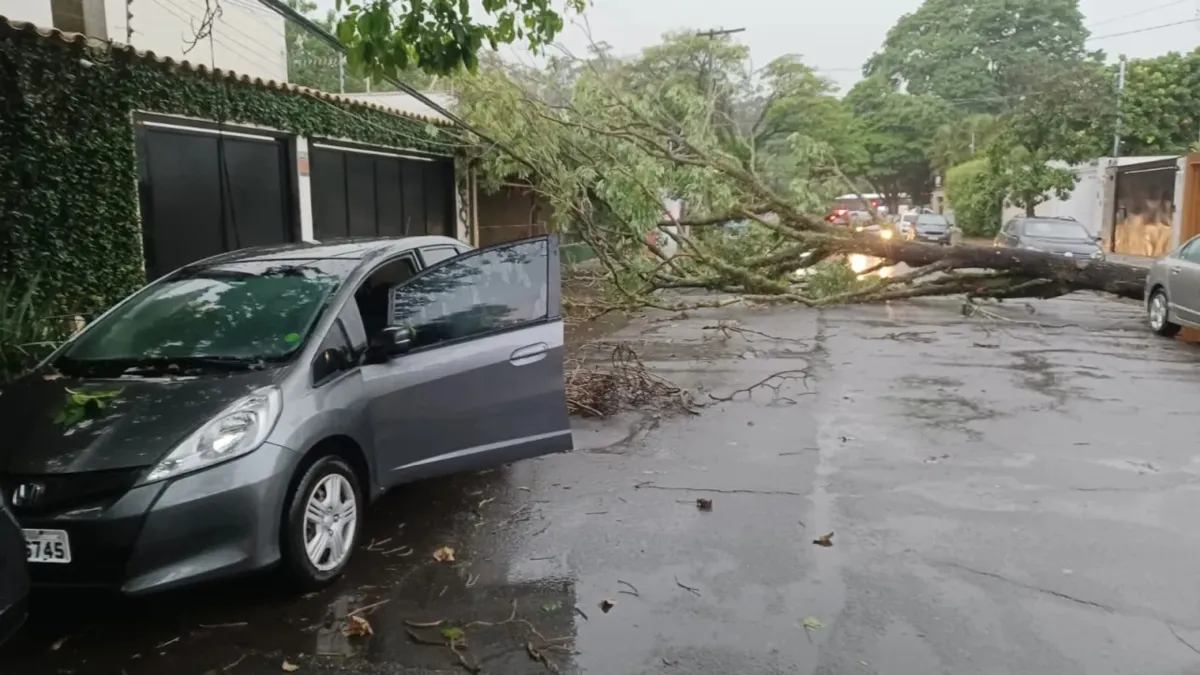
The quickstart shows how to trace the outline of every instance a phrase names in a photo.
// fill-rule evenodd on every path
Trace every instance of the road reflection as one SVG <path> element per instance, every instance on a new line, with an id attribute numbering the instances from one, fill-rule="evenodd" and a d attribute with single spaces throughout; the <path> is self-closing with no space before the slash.
<path id="1" fill-rule="evenodd" d="M 893 275 L 894 271 L 893 267 L 889 266 L 882 267 L 878 269 L 873 269 L 884 261 L 875 257 L 858 254 L 851 254 L 849 257 L 849 262 L 852 269 L 858 276 L 860 280 L 871 276 L 875 276 L 881 278 L 887 278 Z"/>

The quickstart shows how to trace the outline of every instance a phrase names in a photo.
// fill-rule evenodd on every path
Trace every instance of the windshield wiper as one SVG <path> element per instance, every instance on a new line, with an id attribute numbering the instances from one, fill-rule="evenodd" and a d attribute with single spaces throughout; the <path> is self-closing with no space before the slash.
<path id="1" fill-rule="evenodd" d="M 161 374 L 181 374 L 191 371 L 209 369 L 232 370 L 264 370 L 267 366 L 267 359 L 253 357 L 216 356 L 189 356 L 169 358 L 147 357 L 86 360 L 75 360 L 63 357 L 54 364 L 57 369 L 67 374 L 82 377 L 92 376 L 109 377 L 132 376 L 153 376 Z"/>

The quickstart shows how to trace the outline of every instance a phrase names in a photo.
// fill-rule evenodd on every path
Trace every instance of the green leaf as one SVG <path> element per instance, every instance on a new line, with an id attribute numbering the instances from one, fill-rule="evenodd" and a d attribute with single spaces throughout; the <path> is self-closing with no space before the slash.
<path id="1" fill-rule="evenodd" d="M 803 620 L 802 625 L 806 630 L 811 630 L 822 629 L 826 626 L 821 621 L 814 617 L 808 617 Z"/>
<path id="2" fill-rule="evenodd" d="M 544 603 L 541 607 L 542 611 L 547 612 L 553 612 L 558 610 L 563 607 L 563 603 L 560 601 L 551 601 Z"/>
<path id="3" fill-rule="evenodd" d="M 446 640 L 454 642 L 461 641 L 465 634 L 462 628 L 454 626 L 441 628 L 441 634 Z"/>

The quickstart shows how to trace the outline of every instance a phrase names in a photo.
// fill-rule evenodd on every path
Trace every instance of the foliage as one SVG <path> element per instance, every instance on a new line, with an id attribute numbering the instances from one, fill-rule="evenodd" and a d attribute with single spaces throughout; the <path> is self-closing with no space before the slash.
<path id="1" fill-rule="evenodd" d="M 943 173 L 960 164 L 970 161 L 977 155 L 982 155 L 983 151 L 994 139 L 1001 129 L 997 116 L 985 114 L 971 114 L 951 121 L 938 128 L 932 141 L 932 162 L 934 167 Z"/>
<path id="2" fill-rule="evenodd" d="M 992 236 L 998 232 L 1002 218 L 1002 210 L 1005 194 L 1003 188 L 998 186 L 986 158 L 980 158 L 955 166 L 946 173 L 944 184 L 947 199 L 954 213 L 956 223 L 966 235 L 975 237 Z"/>
<path id="3" fill-rule="evenodd" d="M 1037 82 L 1037 88 L 1010 112 L 1003 117 L 1001 131 L 997 134 L 987 152 L 994 183 L 1003 190 L 1009 203 L 1033 215 L 1034 209 L 1052 195 L 1064 200 L 1077 183 L 1077 173 L 1055 163 L 1070 165 L 1104 154 L 1104 130 L 1113 128 L 1116 113 L 1109 71 L 1098 64 L 1085 62 L 1047 66 L 1029 74 L 1030 80 Z"/>
<path id="4" fill-rule="evenodd" d="M 1149 155 L 1187 153 L 1200 136 L 1200 48 L 1187 54 L 1171 53 L 1155 58 L 1130 61 L 1127 65 L 1126 85 L 1121 106 L 1122 153 L 1130 155 Z"/>
<path id="5" fill-rule="evenodd" d="M 881 78 L 868 78 L 855 85 L 846 96 L 846 101 L 856 116 L 871 162 L 864 175 L 886 199 L 891 210 L 896 211 L 900 193 L 906 193 L 918 204 L 925 202 L 932 188 L 933 167 L 931 157 L 934 136 L 939 128 L 951 119 L 952 111 L 948 105 L 934 96 L 923 95 L 919 96 L 896 92 Z"/>
<path id="6" fill-rule="evenodd" d="M 522 42 L 535 52 L 550 43 L 563 27 L 562 17 L 553 9 L 551 0 L 483 0 L 482 9 L 495 23 L 477 23 L 470 13 L 471 5 L 463 0 L 337 0 L 336 7 L 339 13 L 337 36 L 346 47 L 349 64 L 365 73 L 394 78 L 413 67 L 432 74 L 450 74 L 464 67 L 474 73 L 478 64 L 478 53 L 486 43 L 494 52 L 500 44 Z M 587 0 L 565 0 L 566 11 L 582 12 Z"/>
<path id="7" fill-rule="evenodd" d="M 35 291 L 36 283 L 23 290 L 19 287 L 16 280 L 11 280 L 0 287 L 0 384 L 19 376 L 38 363 L 57 347 L 60 342 L 67 337 L 65 317 L 48 316 L 43 310 L 44 305 L 38 302 Z"/>
<path id="8" fill-rule="evenodd" d="M 377 92 L 393 91 L 397 88 L 389 82 L 377 78 L 370 82 L 348 66 L 339 74 L 340 53 L 327 43 L 299 24 L 290 21 L 284 26 L 288 55 L 288 82 L 328 92 Z M 336 29 L 336 14 L 331 10 L 322 15 L 316 15 L 318 5 L 310 0 L 286 0 L 290 7 L 307 16 L 313 23 L 332 34 Z M 410 68 L 398 74 L 398 79 L 418 89 L 428 89 L 435 78 L 414 68 Z"/>
<path id="9" fill-rule="evenodd" d="M 865 75 L 882 77 L 896 87 L 903 85 L 911 95 L 933 94 L 973 112 L 1000 113 L 1032 88 L 1024 77 L 1028 71 L 1045 63 L 1072 63 L 1087 57 L 1085 46 L 1086 34 L 1077 0 L 926 0 L 917 11 L 903 16 L 889 31 L 882 49 L 869 60 L 864 69 Z"/>
<path id="10" fill-rule="evenodd" d="M 87 48 L 10 30 L 0 33 L 0 93 L 0 211 L 6 224 L 0 232 L 0 279 L 14 280 L 20 293 L 33 288 L 32 279 L 40 279 L 34 292 L 38 303 L 48 303 L 50 312 L 88 315 L 103 309 L 144 283 L 133 124 L 129 123 L 134 110 L 262 126 L 308 137 L 333 137 L 448 154 L 459 146 L 447 131 L 419 121 L 356 105 L 338 104 L 306 95 L 233 80 L 214 81 L 211 76 L 141 58 L 122 48 Z"/>

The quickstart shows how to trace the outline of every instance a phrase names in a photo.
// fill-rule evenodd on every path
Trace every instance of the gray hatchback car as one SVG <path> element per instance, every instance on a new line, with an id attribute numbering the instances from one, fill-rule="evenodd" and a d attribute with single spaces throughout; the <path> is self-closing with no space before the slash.
<path id="1" fill-rule="evenodd" d="M 51 355 L 39 368 L 0 393 L 0 489 L 24 531 L 34 584 L 102 586 L 138 594 L 280 565 L 301 588 L 317 588 L 342 573 L 359 537 L 364 507 L 391 487 L 420 478 L 495 465 L 573 448 L 565 397 L 558 251 L 553 237 L 539 237 L 476 250 L 442 236 L 248 248 L 195 263 L 159 279 L 112 308 Z"/>
<path id="2" fill-rule="evenodd" d="M 1145 299 L 1149 327 L 1161 336 L 1174 337 L 1183 327 L 1200 328 L 1200 237 L 1195 237 L 1167 255 L 1153 262 L 1147 275 Z"/>
<path id="3" fill-rule="evenodd" d="M 1100 239 L 1091 233 L 1079 222 L 1070 218 L 1032 217 L 1034 218 L 1016 218 L 1005 223 L 994 240 L 994 245 L 998 247 L 1016 248 L 1046 252 L 1073 258 L 1104 259 L 1105 255 L 1100 245 Z"/>

